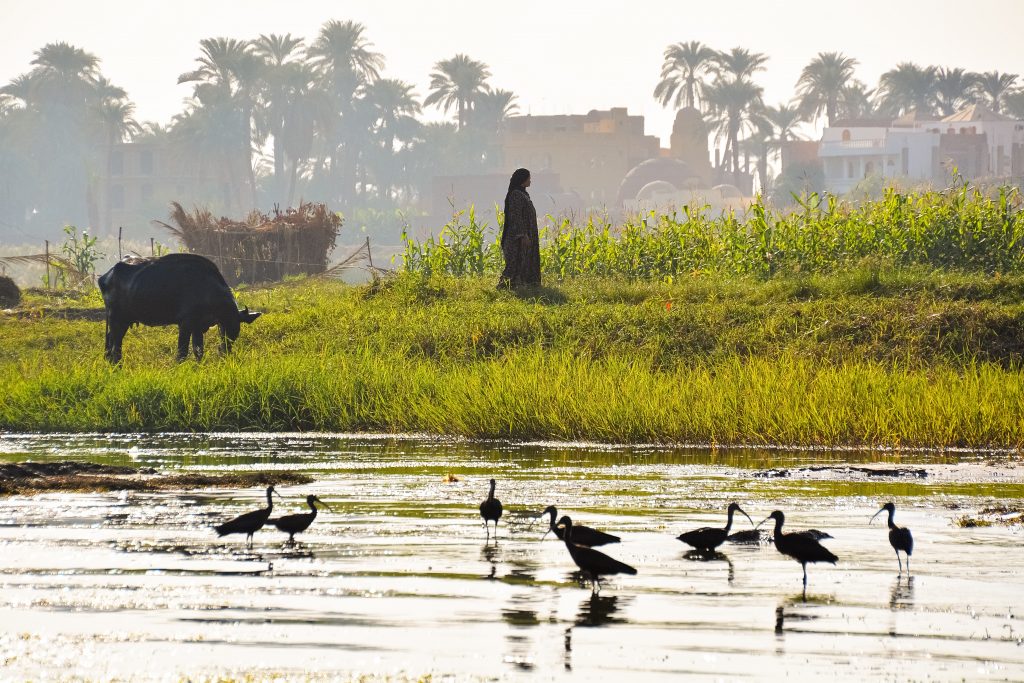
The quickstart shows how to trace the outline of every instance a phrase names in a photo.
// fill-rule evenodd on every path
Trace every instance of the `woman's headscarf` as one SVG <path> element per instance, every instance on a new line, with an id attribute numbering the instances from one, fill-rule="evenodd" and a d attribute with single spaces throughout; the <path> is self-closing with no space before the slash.
<path id="1" fill-rule="evenodd" d="M 526 180 L 530 178 L 530 171 L 524 168 L 520 168 L 515 170 L 511 177 L 507 193 L 504 202 L 504 214 L 506 222 L 510 211 L 511 193 L 518 188 L 524 191 L 523 184 Z"/>

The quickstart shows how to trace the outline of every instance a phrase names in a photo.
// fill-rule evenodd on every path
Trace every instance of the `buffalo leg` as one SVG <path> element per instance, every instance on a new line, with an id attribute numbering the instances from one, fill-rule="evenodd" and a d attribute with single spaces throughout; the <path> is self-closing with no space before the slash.
<path id="1" fill-rule="evenodd" d="M 187 359 L 189 351 L 189 342 L 191 334 L 191 328 L 179 324 L 177 354 L 177 361 L 182 362 Z"/>
<path id="2" fill-rule="evenodd" d="M 191 336 L 193 352 L 197 361 L 201 361 L 204 354 L 204 339 L 205 331 L 200 325 L 192 328 Z"/>
<path id="3" fill-rule="evenodd" d="M 128 326 L 112 320 L 108 322 L 106 358 L 112 363 L 120 363 L 122 356 L 122 344 L 123 338 L 127 331 Z"/>

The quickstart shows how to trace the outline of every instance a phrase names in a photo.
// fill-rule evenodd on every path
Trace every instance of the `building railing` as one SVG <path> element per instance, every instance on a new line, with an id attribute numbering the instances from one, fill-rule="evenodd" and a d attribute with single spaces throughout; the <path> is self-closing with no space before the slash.
<path id="1" fill-rule="evenodd" d="M 853 140 L 823 141 L 820 143 L 824 149 L 873 149 L 885 147 L 885 139 L 863 139 L 861 140 Z"/>

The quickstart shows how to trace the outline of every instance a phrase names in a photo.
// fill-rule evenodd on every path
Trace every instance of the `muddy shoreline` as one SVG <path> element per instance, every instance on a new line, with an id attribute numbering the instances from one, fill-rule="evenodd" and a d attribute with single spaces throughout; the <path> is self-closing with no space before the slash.
<path id="1" fill-rule="evenodd" d="M 311 476 L 291 471 L 253 471 L 218 474 L 194 473 L 168 474 L 149 467 L 138 467 L 107 465 L 78 461 L 63 461 L 41 462 L 30 461 L 0 464 L 0 496 L 27 495 L 56 491 L 81 493 L 115 491 L 155 491 L 203 488 L 243 488 L 257 486 L 306 484 L 313 480 Z"/>

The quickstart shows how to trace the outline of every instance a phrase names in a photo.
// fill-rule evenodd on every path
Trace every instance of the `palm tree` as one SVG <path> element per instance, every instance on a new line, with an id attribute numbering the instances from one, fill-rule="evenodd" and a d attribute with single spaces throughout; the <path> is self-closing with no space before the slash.
<path id="1" fill-rule="evenodd" d="M 365 38 L 366 26 L 357 22 L 332 20 L 323 25 L 316 40 L 307 52 L 321 75 L 321 85 L 331 104 L 332 114 L 329 120 L 324 121 L 322 135 L 330 165 L 331 185 L 343 188 L 341 198 L 344 202 L 350 198 L 358 170 L 357 155 L 358 137 L 361 132 L 356 122 L 356 94 L 364 85 L 377 79 L 384 64 L 384 56 L 372 50 L 372 43 Z M 344 159 L 346 181 L 342 184 L 339 159 Z"/>
<path id="2" fill-rule="evenodd" d="M 936 67 L 921 67 L 911 62 L 902 62 L 893 69 L 881 74 L 878 91 L 881 108 L 892 116 L 900 116 L 913 111 L 921 115 L 929 115 L 933 113 L 936 91 Z"/>
<path id="3" fill-rule="evenodd" d="M 142 128 L 134 118 L 135 105 L 123 98 L 107 97 L 97 107 L 97 117 L 105 143 L 105 170 L 103 174 L 105 186 L 102 222 L 104 229 L 109 235 L 114 227 L 111 218 L 112 208 L 111 203 L 112 187 L 113 155 L 116 144 L 132 139 L 142 132 Z"/>
<path id="4" fill-rule="evenodd" d="M 797 83 L 797 95 L 799 99 L 799 105 L 807 117 L 817 119 L 823 112 L 826 117 L 826 125 L 832 125 L 838 114 L 840 101 L 843 97 L 844 90 L 854 81 L 854 70 L 858 63 L 856 59 L 846 56 L 839 52 L 821 52 L 803 69 Z"/>
<path id="5" fill-rule="evenodd" d="M 1024 89 L 1019 89 L 1004 96 L 1005 113 L 1020 121 L 1024 120 Z"/>
<path id="6" fill-rule="evenodd" d="M 262 137 L 269 135 L 273 141 L 273 161 L 274 171 L 273 198 L 277 203 L 285 199 L 286 150 L 284 130 L 296 99 L 312 79 L 312 69 L 304 61 L 303 40 L 287 34 L 262 35 L 253 42 L 254 54 L 264 62 L 260 74 L 259 107 L 257 113 L 257 127 Z"/>
<path id="7" fill-rule="evenodd" d="M 949 116 L 955 113 L 969 103 L 978 80 L 978 75 L 961 68 L 949 68 L 941 67 L 936 69 L 935 89 L 937 106 L 942 116 Z"/>
<path id="8" fill-rule="evenodd" d="M 373 114 L 373 128 L 381 142 L 381 147 L 389 152 L 393 151 L 396 138 L 415 128 L 417 122 L 415 117 L 421 112 L 421 106 L 416 97 L 412 85 L 396 79 L 380 79 L 364 87 L 363 97 Z"/>
<path id="9" fill-rule="evenodd" d="M 857 79 L 853 79 L 850 83 L 842 89 L 838 103 L 837 112 L 838 117 L 852 119 L 873 117 L 877 114 L 877 109 L 873 100 L 875 92 L 868 88 L 866 84 Z"/>
<path id="10" fill-rule="evenodd" d="M 243 205 L 238 188 L 238 152 L 244 139 L 237 111 L 228 88 L 204 83 L 196 86 L 185 111 L 173 117 L 169 136 L 175 147 L 182 156 L 182 161 L 195 165 L 201 187 L 208 170 L 212 170 L 216 179 L 224 183 L 228 192 L 216 198 L 223 203 L 226 211 L 236 206 L 240 211 Z"/>
<path id="11" fill-rule="evenodd" d="M 256 141 L 253 123 L 253 115 L 259 90 L 263 60 L 256 55 L 250 42 L 218 37 L 200 40 L 201 55 L 197 58 L 198 68 L 179 76 L 178 83 L 195 82 L 192 106 L 217 106 L 222 110 L 213 113 L 219 128 L 225 120 L 233 120 L 238 130 L 228 136 L 236 142 L 235 162 L 231 166 L 230 175 L 234 176 L 237 168 L 245 177 L 238 185 L 248 187 L 248 202 L 242 202 L 241 192 L 235 192 L 239 210 L 243 211 L 256 205 L 256 182 L 252 156 Z M 204 119 L 193 119 L 197 122 Z"/>
<path id="12" fill-rule="evenodd" d="M 978 75 L 974 91 L 977 97 L 986 103 L 995 113 L 1001 113 L 1006 95 L 1011 93 L 1018 78 L 1017 74 L 1002 73 L 995 71 L 990 71 Z"/>
<path id="13" fill-rule="evenodd" d="M 35 53 L 30 72 L 14 79 L 0 91 L 8 105 L 24 115 L 16 118 L 26 150 L 31 151 L 36 179 L 37 203 L 41 208 L 43 222 L 88 220 L 92 226 L 99 226 L 93 183 L 97 161 L 95 151 L 101 142 L 98 113 L 104 100 L 125 100 L 126 93 L 101 76 L 99 69 L 99 58 L 66 42 L 46 44 Z"/>
<path id="14" fill-rule="evenodd" d="M 457 54 L 452 58 L 437 62 L 431 75 L 430 93 L 424 102 L 425 106 L 437 105 L 446 113 L 455 107 L 458 113 L 458 129 L 462 130 L 466 124 L 469 113 L 479 95 L 487 90 L 486 80 L 491 76 L 488 66 L 484 63 L 473 59 L 464 54 Z"/>
<path id="15" fill-rule="evenodd" d="M 675 108 L 688 107 L 697 108 L 704 98 L 707 85 L 706 79 L 714 73 L 717 64 L 718 52 L 698 41 L 674 43 L 665 49 L 661 78 L 654 91 L 654 97 L 664 106 L 668 106 L 671 101 Z"/>
<path id="16" fill-rule="evenodd" d="M 758 114 L 763 105 L 762 101 L 763 89 L 748 79 L 740 78 L 732 79 L 720 78 L 708 89 L 708 102 L 711 107 L 718 138 L 726 138 L 726 151 L 725 158 L 729 159 L 731 152 L 731 169 L 734 174 L 739 173 L 739 138 L 743 133 L 754 129 Z"/>
<path id="17" fill-rule="evenodd" d="M 764 64 L 768 61 L 768 57 L 762 53 L 751 52 L 745 48 L 735 47 L 729 51 L 719 53 L 716 59 L 717 67 L 716 72 L 720 75 L 730 76 L 734 80 L 750 79 L 756 73 L 765 69 Z"/>
<path id="18" fill-rule="evenodd" d="M 518 113 L 517 97 L 512 91 L 501 89 L 488 89 L 478 95 L 473 105 L 472 124 L 482 130 L 492 133 L 496 133 L 505 119 Z"/>
<path id="19" fill-rule="evenodd" d="M 779 155 L 786 142 L 802 139 L 796 128 L 804 121 L 804 107 L 781 103 L 775 106 L 767 105 L 757 111 L 753 122 L 755 127 L 755 137 L 758 144 L 754 148 L 759 156 L 758 171 L 762 193 L 768 189 L 768 164 L 770 157 Z"/>

